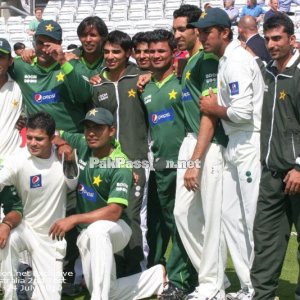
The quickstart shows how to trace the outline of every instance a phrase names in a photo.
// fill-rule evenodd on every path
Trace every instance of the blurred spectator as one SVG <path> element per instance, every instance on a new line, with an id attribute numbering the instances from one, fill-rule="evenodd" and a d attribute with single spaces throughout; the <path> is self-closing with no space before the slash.
<path id="1" fill-rule="evenodd" d="M 38 26 L 42 20 L 42 16 L 43 12 L 42 8 L 35 8 L 35 18 L 31 21 L 29 25 L 29 29 L 27 31 L 28 34 L 32 36 L 34 35 Z"/>
<path id="2" fill-rule="evenodd" d="M 243 5 L 242 11 L 240 17 L 242 17 L 248 15 L 252 16 L 252 17 L 256 18 L 257 21 L 260 21 L 261 19 L 261 14 L 262 16 L 265 12 L 262 8 L 262 7 L 258 5 L 256 0 L 247 0 L 247 3 L 244 7 Z"/>
<path id="3" fill-rule="evenodd" d="M 300 0 L 279 0 L 279 11 L 289 14 L 289 15 L 293 15 L 295 13 L 290 12 L 290 8 L 292 3 L 294 3 L 298 5 L 300 5 Z"/>
<path id="4" fill-rule="evenodd" d="M 225 0 L 224 3 L 224 9 L 225 11 L 228 15 L 231 21 L 232 26 L 237 24 L 237 19 L 239 15 L 239 11 L 237 7 L 236 9 L 234 6 L 234 0 Z"/>
<path id="5" fill-rule="evenodd" d="M 254 53 L 257 56 L 263 61 L 267 64 L 271 59 L 270 55 L 266 47 L 264 38 L 259 35 L 256 20 L 254 17 L 250 16 L 244 16 L 239 20 L 238 25 L 239 39 L 243 42 L 245 42 L 246 46 L 250 48 Z"/>
<path id="6" fill-rule="evenodd" d="M 212 6 L 211 3 L 207 2 L 206 4 L 205 2 L 203 7 L 206 12 L 209 8 L 213 7 Z"/>
<path id="7" fill-rule="evenodd" d="M 279 9 L 279 1 L 277 0 L 270 0 L 269 6 L 270 4 L 270 10 L 267 11 L 264 16 L 264 22 L 267 22 L 265 21 L 279 12 L 278 7 Z"/>
<path id="8" fill-rule="evenodd" d="M 25 48 L 25 44 L 20 42 L 18 42 L 14 44 L 13 48 L 16 55 L 16 56 L 20 56 L 22 52 L 23 52 Z"/>
<path id="9" fill-rule="evenodd" d="M 294 45 L 294 48 L 298 50 L 300 53 L 300 42 L 298 41 L 296 41 Z"/>

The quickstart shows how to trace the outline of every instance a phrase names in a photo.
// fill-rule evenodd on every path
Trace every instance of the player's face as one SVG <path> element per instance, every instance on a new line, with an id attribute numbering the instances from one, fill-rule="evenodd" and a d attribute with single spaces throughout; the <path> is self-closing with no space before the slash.
<path id="1" fill-rule="evenodd" d="M 172 67 L 173 59 L 173 52 L 169 46 L 167 41 L 162 41 L 160 42 L 156 42 L 158 43 L 151 42 L 149 46 L 149 50 L 151 65 L 153 70 L 159 70 L 164 71 Z"/>
<path id="2" fill-rule="evenodd" d="M 46 53 L 47 50 L 49 46 L 47 46 L 43 43 L 54 43 L 58 44 L 61 43 L 55 40 L 50 37 L 42 35 L 40 35 L 36 37 L 35 44 L 35 50 L 37 58 L 39 64 L 44 67 L 48 67 L 52 65 L 55 61 L 53 57 L 52 59 L 52 56 Z"/>
<path id="3" fill-rule="evenodd" d="M 95 27 L 89 27 L 91 26 L 87 27 L 86 27 L 79 39 L 82 45 L 84 52 L 89 53 L 99 53 L 100 55 L 101 43 L 102 38 Z"/>
<path id="4" fill-rule="evenodd" d="M 105 147 L 109 145 L 110 145 L 112 136 L 114 136 L 115 132 L 115 128 L 107 125 L 96 124 L 96 123 L 90 121 L 86 121 L 84 124 L 84 132 L 88 146 L 90 149 L 95 150 L 100 150 Z"/>
<path id="5" fill-rule="evenodd" d="M 134 51 L 134 57 L 140 69 L 149 69 L 150 66 L 149 51 L 148 43 L 144 42 L 140 43 L 139 43 Z"/>
<path id="6" fill-rule="evenodd" d="M 10 55 L 6 54 L 5 54 L 2 52 L 0 52 L 0 77 L 5 76 L 7 75 L 7 71 L 9 66 L 11 65 L 13 60 L 12 59 Z"/>
<path id="7" fill-rule="evenodd" d="M 190 51 L 194 48 L 196 41 L 199 37 L 198 30 L 193 28 L 187 28 L 188 21 L 187 17 L 179 17 L 173 20 L 173 30 L 175 39 L 177 43 L 177 48 L 180 50 L 185 50 Z"/>
<path id="8" fill-rule="evenodd" d="M 45 130 L 41 129 L 37 129 L 27 128 L 26 133 L 27 143 L 27 147 L 30 153 L 34 156 L 45 159 L 49 158 L 51 154 L 52 145 L 51 141 L 53 140 L 47 134 Z"/>
<path id="9" fill-rule="evenodd" d="M 292 50 L 294 46 L 295 41 L 295 37 L 294 35 L 290 36 L 285 32 L 283 26 L 279 26 L 281 27 L 274 28 L 266 31 L 264 33 L 265 38 L 266 46 L 272 58 L 273 59 L 280 63 L 285 62 L 287 62 L 292 55 Z"/>
<path id="10" fill-rule="evenodd" d="M 211 52 L 215 54 L 220 57 L 221 55 L 222 50 L 223 46 L 222 33 L 218 31 L 218 29 L 214 27 L 207 27 L 209 28 L 204 28 L 200 30 L 200 39 L 205 52 Z"/>
<path id="11" fill-rule="evenodd" d="M 112 44 L 108 42 L 106 42 L 104 46 L 104 57 L 106 65 L 110 70 L 119 71 L 125 69 L 126 67 L 127 62 L 131 54 L 131 51 L 124 52 L 126 51 L 119 45 L 117 44 Z"/>

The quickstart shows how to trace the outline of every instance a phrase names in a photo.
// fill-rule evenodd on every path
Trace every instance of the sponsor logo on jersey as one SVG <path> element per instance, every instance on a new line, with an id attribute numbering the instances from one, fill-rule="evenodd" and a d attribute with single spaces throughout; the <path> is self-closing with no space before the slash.
<path id="1" fill-rule="evenodd" d="M 77 188 L 78 194 L 82 196 L 85 199 L 94 203 L 96 202 L 96 193 L 94 189 L 81 183 L 79 183 Z"/>
<path id="2" fill-rule="evenodd" d="M 25 76 L 24 74 L 24 83 L 37 83 L 37 75 L 30 75 L 26 74 Z"/>
<path id="3" fill-rule="evenodd" d="M 182 93 L 181 98 L 182 101 L 190 101 L 192 100 L 192 96 L 188 88 L 186 87 L 182 89 Z"/>
<path id="4" fill-rule="evenodd" d="M 149 121 L 152 126 L 160 124 L 166 122 L 175 120 L 174 119 L 174 112 L 172 108 L 170 108 L 168 109 L 163 110 L 156 112 L 155 112 L 149 115 Z"/>
<path id="5" fill-rule="evenodd" d="M 229 83 L 230 92 L 231 96 L 236 95 L 240 94 L 239 93 L 239 83 L 237 82 L 231 82 L 233 83 Z"/>
<path id="6" fill-rule="evenodd" d="M 42 187 L 42 178 L 41 174 L 37 174 L 39 175 L 30 176 L 30 188 L 32 189 Z"/>
<path id="7" fill-rule="evenodd" d="M 217 74 L 215 73 L 210 73 L 205 75 L 207 85 L 208 84 L 210 84 L 217 81 Z"/>
<path id="8" fill-rule="evenodd" d="M 46 104 L 56 103 L 59 102 L 59 93 L 56 91 L 44 91 L 37 93 L 33 93 L 32 100 L 33 104 L 37 105 Z"/>
<path id="9" fill-rule="evenodd" d="M 98 95 L 98 101 L 100 102 L 108 99 L 109 98 L 107 93 L 103 93 L 103 94 Z"/>

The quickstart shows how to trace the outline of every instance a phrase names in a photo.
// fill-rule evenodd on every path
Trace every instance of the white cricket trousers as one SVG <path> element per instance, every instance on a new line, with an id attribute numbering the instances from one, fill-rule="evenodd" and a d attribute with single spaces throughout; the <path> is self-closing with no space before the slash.
<path id="1" fill-rule="evenodd" d="M 238 132 L 229 136 L 229 142 L 224 155 L 225 159 L 224 176 L 222 218 L 222 222 L 223 230 L 227 244 L 229 250 L 242 288 L 247 287 L 252 289 L 250 277 L 250 271 L 254 256 L 253 226 L 256 210 L 261 172 L 260 153 L 260 132 Z"/>
<path id="2" fill-rule="evenodd" d="M 163 282 L 163 266 L 159 265 L 140 273 L 130 276 L 118 279 L 116 277 L 116 267 L 114 257 L 114 253 L 118 252 L 124 248 L 130 239 L 131 233 L 130 227 L 122 219 L 116 222 L 101 220 L 91 224 L 81 232 L 77 240 L 77 245 L 79 249 L 82 261 L 84 277 L 89 291 L 91 295 L 91 300 L 132 300 L 145 298 L 149 297 L 158 292 L 162 288 Z"/>
<path id="3" fill-rule="evenodd" d="M 35 230 L 23 220 L 19 226 L 12 230 L 6 247 L 1 252 L 1 273 L 3 276 L 5 294 L 3 300 L 17 300 L 16 289 L 16 285 L 17 279 L 16 274 L 19 261 L 19 253 L 26 250 L 31 254 L 34 280 L 34 290 L 31 300 L 61 300 L 62 279 L 63 280 L 62 274 L 63 260 L 66 249 L 66 244 L 65 240 L 61 241 L 53 240 L 48 235 L 48 230 L 43 229 L 42 233 L 38 232 Z"/>
<path id="4" fill-rule="evenodd" d="M 224 273 L 222 258 L 223 249 L 226 243 L 222 241 L 221 228 L 222 185 L 223 161 L 223 154 L 224 148 L 220 145 L 211 143 L 201 163 L 201 174 L 198 182 L 201 188 L 200 191 L 189 191 L 185 188 L 184 183 L 185 168 L 178 168 L 177 173 L 177 183 L 174 215 L 176 223 L 182 242 L 193 265 L 198 273 L 199 287 L 199 295 L 205 297 L 211 298 L 219 291 L 223 289 Z M 197 142 L 197 136 L 194 134 L 189 134 L 184 139 L 180 148 L 178 161 L 186 161 L 190 160 Z"/>

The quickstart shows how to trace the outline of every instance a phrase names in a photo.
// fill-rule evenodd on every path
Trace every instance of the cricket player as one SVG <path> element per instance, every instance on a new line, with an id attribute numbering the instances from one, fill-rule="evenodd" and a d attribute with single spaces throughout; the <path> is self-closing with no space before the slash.
<path id="1" fill-rule="evenodd" d="M 82 261 L 85 280 L 92 300 L 132 300 L 146 298 L 158 293 L 164 283 L 164 268 L 160 265 L 154 267 L 141 273 L 118 279 L 116 277 L 116 263 L 113 254 L 123 249 L 129 241 L 132 232 L 123 209 L 128 206 L 129 194 L 133 179 L 132 169 L 126 166 L 127 157 L 122 153 L 120 145 L 114 138 L 115 131 L 113 115 L 107 110 L 103 108 L 96 108 L 89 111 L 83 121 L 84 127 L 84 135 L 62 132 L 61 137 L 67 141 L 70 145 L 78 150 L 80 167 L 79 183 L 77 189 L 78 200 L 77 205 L 77 214 L 68 217 L 57 221 L 50 229 L 49 234 L 54 238 L 60 239 L 66 232 L 77 226 L 80 232 L 77 242 Z M 116 164 L 119 159 L 124 163 Z"/>
<path id="2" fill-rule="evenodd" d="M 35 279 L 32 299 L 44 300 L 61 298 L 62 265 L 66 244 L 64 240 L 54 241 L 47 235 L 52 224 L 58 219 L 64 217 L 65 213 L 67 188 L 75 189 L 77 182 L 77 178 L 68 178 L 64 176 L 63 165 L 58 159 L 55 146 L 51 145 L 55 131 L 55 121 L 48 113 L 40 112 L 29 117 L 26 125 L 27 133 L 27 148 L 22 149 L 6 160 L 4 165 L 0 172 L 0 190 L 9 185 L 14 185 L 23 205 L 23 219 L 20 225 L 11 232 L 10 237 L 1 253 L 2 267 L 4 278 L 5 300 L 17 299 L 16 292 L 16 273 L 19 261 L 19 252 L 26 250 L 31 254 L 32 260 L 33 275 Z M 14 227 L 14 225 L 7 222 L 8 226 Z"/>
<path id="3" fill-rule="evenodd" d="M 264 88 L 264 82 L 259 67 L 254 59 L 241 45 L 239 41 L 232 41 L 232 35 L 230 19 L 222 9 L 216 8 L 211 8 L 199 18 L 199 20 L 191 25 L 200 29 L 200 38 L 205 52 L 212 52 L 220 58 L 218 70 L 218 92 L 217 96 L 211 90 L 208 96 L 202 96 L 200 102 L 201 112 L 220 118 L 229 140 L 225 154 L 225 166 L 223 176 L 222 228 L 238 276 L 241 284 L 241 290 L 234 295 L 239 300 L 251 299 L 253 295 L 253 289 L 250 278 L 250 270 L 253 260 L 253 225 L 256 207 L 261 170 L 259 141 L 260 137 L 261 112 Z M 224 258 L 223 270 L 225 268 L 226 256 Z"/>

